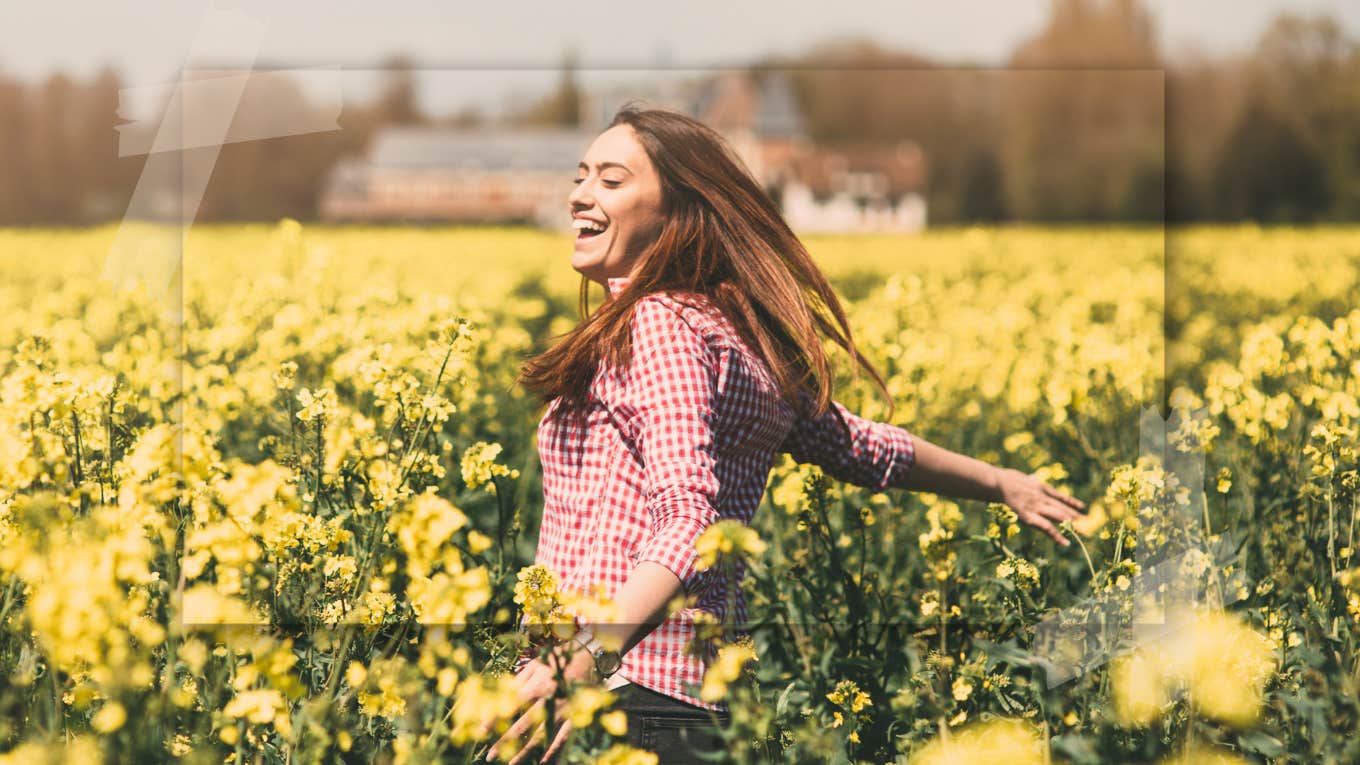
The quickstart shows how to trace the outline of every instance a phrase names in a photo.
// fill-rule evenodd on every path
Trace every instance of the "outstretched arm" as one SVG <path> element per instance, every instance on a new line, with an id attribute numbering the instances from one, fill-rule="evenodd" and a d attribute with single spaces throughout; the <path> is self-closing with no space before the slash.
<path id="1" fill-rule="evenodd" d="M 863 418 L 851 412 L 842 404 L 833 400 L 825 413 L 817 418 L 796 417 L 781 447 L 781 451 L 789 453 L 796 462 L 816 464 L 829 476 L 837 480 L 880 491 L 889 488 L 908 488 L 908 477 L 916 460 L 916 437 L 900 427 Z M 811 397 L 804 391 L 801 395 L 806 409 Z"/>
<path id="2" fill-rule="evenodd" d="M 1011 507 L 1023 523 L 1042 530 L 1063 546 L 1069 544 L 1053 524 L 1080 518 L 1084 503 L 1020 471 L 1001 467 L 940 447 L 898 426 L 861 418 L 833 399 L 831 407 L 820 418 L 797 418 L 781 449 L 798 461 L 817 465 L 832 478 L 879 491 L 890 488 L 930 492 L 953 498 L 1003 503 Z"/>

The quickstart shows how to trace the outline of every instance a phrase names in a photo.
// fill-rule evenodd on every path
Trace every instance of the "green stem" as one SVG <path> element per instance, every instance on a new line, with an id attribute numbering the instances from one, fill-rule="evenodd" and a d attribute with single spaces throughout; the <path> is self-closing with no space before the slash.
<path id="1" fill-rule="evenodd" d="M 342 666 L 353 637 L 354 629 L 353 625 L 348 625 L 344 627 L 345 633 L 339 650 L 332 659 L 331 672 L 327 682 L 326 695 L 333 699 L 338 689 L 339 680 L 343 673 Z"/>
<path id="2" fill-rule="evenodd" d="M 1082 551 L 1092 577 L 1093 582 L 1096 577 L 1096 572 L 1092 560 L 1080 534 L 1074 534 L 1073 537 L 1077 542 Z"/>
<path id="3" fill-rule="evenodd" d="M 1335 579 L 1337 573 L 1336 568 L 1335 532 L 1334 523 L 1334 487 L 1335 467 L 1329 482 L 1327 494 L 1328 522 L 1328 553 L 1330 570 L 1332 578 Z"/>
<path id="4" fill-rule="evenodd" d="M 1348 533 L 1348 546 L 1352 551 L 1352 555 L 1354 555 L 1355 537 L 1355 529 L 1357 522 L 1357 512 L 1360 511 L 1360 505 L 1357 505 L 1356 499 L 1356 495 L 1352 494 L 1352 519 Z"/>
<path id="5" fill-rule="evenodd" d="M 319 516 L 320 505 L 322 496 L 324 463 L 324 450 L 323 427 L 324 418 L 317 418 L 316 423 L 316 484 L 313 499 L 313 513 Z"/>
<path id="6" fill-rule="evenodd" d="M 84 481 L 82 459 L 82 449 L 78 414 L 73 410 L 71 414 L 72 419 L 75 457 L 74 486 L 75 490 L 79 495 L 82 516 L 88 511 L 88 499 L 81 490 Z"/>
<path id="7" fill-rule="evenodd" d="M 416 427 L 399 464 L 404 464 L 408 455 L 414 450 L 416 445 L 425 434 L 421 433 L 429 413 L 427 408 L 422 406 L 420 418 L 417 422 Z M 430 390 L 437 392 L 448 362 L 451 357 L 454 343 L 450 343 Z M 414 466 L 415 459 L 413 458 L 411 464 L 406 466 L 403 470 L 398 485 L 403 484 L 410 471 Z"/>

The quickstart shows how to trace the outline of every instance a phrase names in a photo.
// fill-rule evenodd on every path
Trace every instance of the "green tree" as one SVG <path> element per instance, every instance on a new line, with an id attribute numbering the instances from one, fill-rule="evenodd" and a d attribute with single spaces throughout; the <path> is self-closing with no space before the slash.
<path id="1" fill-rule="evenodd" d="M 574 49 L 568 49 L 564 54 L 559 83 L 555 91 L 542 100 L 530 106 L 518 120 L 521 124 L 572 127 L 581 125 L 581 96 L 580 87 L 577 81 L 577 55 Z"/>
<path id="2" fill-rule="evenodd" d="M 984 222 L 995 222 L 1006 218 L 1003 183 L 1003 171 L 994 151 L 988 147 L 980 147 L 971 153 L 965 163 L 959 195 L 958 214 L 961 220 Z"/>
<path id="3" fill-rule="evenodd" d="M 1326 212 L 1330 198 L 1322 157 L 1315 146 L 1310 144 L 1291 124 L 1276 114 L 1257 97 L 1249 102 L 1218 159 L 1213 182 L 1215 212 L 1220 219 L 1237 220 L 1245 218 L 1269 222 L 1300 222 L 1317 220 Z"/>

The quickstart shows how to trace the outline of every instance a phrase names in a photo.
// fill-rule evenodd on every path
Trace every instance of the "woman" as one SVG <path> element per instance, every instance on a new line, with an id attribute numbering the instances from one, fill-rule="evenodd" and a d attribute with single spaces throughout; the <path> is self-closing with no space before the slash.
<path id="1" fill-rule="evenodd" d="M 856 349 L 843 311 L 831 287 L 770 199 L 718 133 L 681 113 L 624 107 L 585 152 L 569 204 L 578 232 L 571 265 L 583 275 L 579 310 L 586 317 L 590 281 L 606 286 L 607 301 L 548 351 L 526 362 L 521 381 L 549 404 L 538 431 L 545 503 L 536 560 L 554 571 L 563 587 L 588 591 L 598 583 L 619 610 L 618 623 L 582 624 L 586 632 L 556 648 L 566 665 L 563 678 L 606 683 L 627 715 L 629 742 L 659 752 L 663 763 L 702 762 L 692 752 L 719 745 L 714 725 L 726 720 L 726 707 L 692 695 L 712 654 L 689 655 L 697 611 L 746 623 L 739 564 L 730 574 L 696 569 L 695 539 L 719 517 L 749 521 L 765 490 L 769 472 L 779 452 L 819 465 L 830 477 L 875 489 L 900 488 L 1008 504 L 1024 522 L 1067 544 L 1053 524 L 1078 517 L 1084 504 L 1019 471 L 999 468 L 936 446 L 894 425 L 859 418 L 831 397 L 831 370 L 819 337 L 824 334 L 850 353 L 888 395 L 883 381 Z M 542 762 L 555 758 L 570 726 L 548 743 L 526 710 L 491 748 L 489 760 L 510 740 L 524 744 L 512 763 L 542 751 Z M 515 677 L 523 705 L 542 706 L 558 687 L 553 668 L 526 654 Z M 668 608 L 674 598 L 689 598 L 672 614 Z"/>

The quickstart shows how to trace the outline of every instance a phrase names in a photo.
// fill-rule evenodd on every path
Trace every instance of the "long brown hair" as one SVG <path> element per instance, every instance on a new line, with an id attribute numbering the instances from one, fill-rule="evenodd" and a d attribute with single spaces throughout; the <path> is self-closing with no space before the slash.
<path id="1" fill-rule="evenodd" d="M 663 109 L 639 109 L 629 103 L 618 111 L 608 127 L 627 124 L 643 147 L 660 177 L 664 223 L 657 239 L 642 252 L 629 284 L 592 314 L 589 310 L 590 280 L 582 276 L 579 297 L 580 323 L 544 352 L 525 361 L 518 380 L 547 403 L 560 395 L 565 411 L 583 411 L 588 389 L 603 358 L 613 368 L 626 368 L 631 351 L 629 320 L 633 304 L 644 295 L 661 291 L 702 295 L 722 310 L 747 343 L 765 361 L 783 396 L 801 416 L 821 416 L 832 400 L 832 372 L 818 333 L 845 349 L 859 366 L 868 371 L 889 402 L 889 419 L 895 406 L 882 378 L 856 348 L 842 306 L 824 275 L 744 163 L 718 132 L 688 115 Z M 812 409 L 803 407 L 803 397 L 811 396 Z"/>

